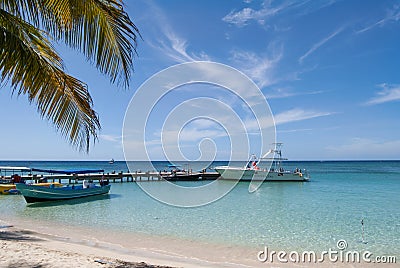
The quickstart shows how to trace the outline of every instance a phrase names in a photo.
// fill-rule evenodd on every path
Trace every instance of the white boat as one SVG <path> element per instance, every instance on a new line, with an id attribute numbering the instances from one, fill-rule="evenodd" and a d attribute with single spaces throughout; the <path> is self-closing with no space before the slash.
<path id="1" fill-rule="evenodd" d="M 115 162 L 116 161 L 112 158 L 109 162 L 109 164 L 114 164 Z"/>
<path id="2" fill-rule="evenodd" d="M 281 151 L 282 143 L 274 143 L 275 148 L 269 151 L 262 157 L 258 161 L 255 155 L 253 155 L 244 167 L 220 166 L 215 167 L 215 170 L 221 175 L 221 179 L 231 180 L 252 181 L 300 181 L 308 181 L 310 177 L 308 173 L 305 169 L 285 170 L 281 162 L 288 159 L 282 158 L 282 153 Z M 264 162 L 269 167 L 262 168 Z M 267 157 L 273 153 L 274 157 Z"/>

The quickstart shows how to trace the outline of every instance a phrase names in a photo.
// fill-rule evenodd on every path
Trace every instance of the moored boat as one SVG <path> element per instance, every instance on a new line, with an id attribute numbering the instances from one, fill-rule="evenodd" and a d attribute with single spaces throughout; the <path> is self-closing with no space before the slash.
<path id="1" fill-rule="evenodd" d="M 0 194 L 6 194 L 4 195 L 10 194 L 14 194 L 18 193 L 14 184 L 0 184 Z"/>
<path id="2" fill-rule="evenodd" d="M 26 167 L 14 166 L 0 166 L 0 173 L 2 177 L 6 177 L 8 175 L 16 174 L 21 173 L 25 173 L 23 172 L 29 173 L 31 172 L 31 168 Z"/>
<path id="3" fill-rule="evenodd" d="M 66 200 L 69 199 L 80 198 L 97 195 L 108 194 L 110 190 L 110 185 L 97 186 L 93 185 L 86 186 L 85 184 L 81 185 L 76 185 L 60 187 L 48 187 L 35 185 L 31 185 L 19 183 L 20 184 L 16 184 L 16 188 L 24 197 L 27 203 L 41 202 L 46 201 Z"/>
<path id="4" fill-rule="evenodd" d="M 0 184 L 0 194 L 19 194 L 20 192 L 16 189 L 16 185 L 14 184 Z M 39 183 L 33 184 L 33 185 L 45 187 L 62 187 L 62 184 L 61 184 L 57 182 L 53 182 L 51 183 Z"/>
<path id="5" fill-rule="evenodd" d="M 15 183 L 22 182 L 23 178 L 18 174 L 24 174 L 24 172 L 30 173 L 31 172 L 31 168 L 26 167 L 6 166 L 0 166 L 0 185 L 9 184 L 11 185 Z"/>
<path id="6" fill-rule="evenodd" d="M 282 153 L 281 151 L 282 143 L 274 143 L 275 148 L 267 152 L 264 156 L 257 160 L 257 158 L 253 155 L 244 167 L 220 166 L 215 167 L 215 170 L 220 174 L 222 179 L 230 180 L 253 181 L 308 181 L 310 177 L 308 172 L 304 169 L 287 170 L 283 167 L 282 162 L 288 159 L 282 157 Z M 262 168 L 262 161 L 270 163 L 270 164 L 267 168 Z M 267 157 L 268 155 L 273 153 L 275 155 L 272 157 Z"/>
<path id="7" fill-rule="evenodd" d="M 19 174 L 26 172 L 30 172 L 32 170 L 31 169 L 27 167 L 7 166 L 0 166 L 0 194 L 6 195 L 11 194 L 18 194 L 19 192 L 16 188 L 14 183 L 19 182 L 23 182 L 22 178 Z"/>
<path id="8" fill-rule="evenodd" d="M 186 170 L 182 170 L 180 169 L 180 165 L 170 164 L 166 167 L 169 169 L 168 171 L 160 172 L 161 178 L 168 181 L 195 181 L 200 179 L 201 175 L 201 173 L 197 172 L 193 173 L 191 169 L 190 169 L 188 164 Z"/>
<path id="9" fill-rule="evenodd" d="M 161 177 L 166 180 L 169 181 L 192 181 L 199 180 L 201 175 L 201 173 L 192 173 L 180 172 L 176 172 L 166 175 L 162 175 Z"/>

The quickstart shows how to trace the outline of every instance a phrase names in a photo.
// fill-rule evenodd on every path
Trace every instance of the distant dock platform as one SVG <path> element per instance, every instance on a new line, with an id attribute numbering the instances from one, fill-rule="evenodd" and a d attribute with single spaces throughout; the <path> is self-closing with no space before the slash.
<path id="1" fill-rule="evenodd" d="M 214 180 L 221 176 L 216 172 L 192 172 L 194 173 L 180 172 L 175 173 L 169 172 L 161 172 L 151 171 L 143 172 L 139 171 L 133 172 L 124 172 L 101 173 L 81 174 L 73 174 L 69 175 L 65 174 L 33 174 L 21 175 L 21 178 L 27 181 L 33 181 L 36 183 L 45 180 L 48 182 L 57 182 L 61 183 L 66 181 L 70 184 L 80 183 L 84 180 L 90 180 L 94 181 L 107 180 L 114 183 L 151 181 L 191 181 Z M 10 175 L 2 178 L 6 180 L 11 179 Z"/>

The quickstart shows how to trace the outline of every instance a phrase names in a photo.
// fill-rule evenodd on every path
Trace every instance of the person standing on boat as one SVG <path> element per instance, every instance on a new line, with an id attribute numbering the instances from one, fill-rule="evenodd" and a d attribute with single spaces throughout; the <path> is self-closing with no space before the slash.
<path id="1" fill-rule="evenodd" d="M 83 187 L 84 189 L 89 188 L 89 182 L 87 180 L 83 180 Z"/>
<path id="2" fill-rule="evenodd" d="M 252 165 L 254 170 L 259 170 L 259 166 L 258 168 L 257 163 L 255 159 Z"/>
<path id="3" fill-rule="evenodd" d="M 23 183 L 23 181 L 21 177 L 22 176 L 17 175 L 19 174 L 15 174 L 11 176 L 13 183 Z"/>
<path id="4" fill-rule="evenodd" d="M 100 186 L 104 186 L 105 184 L 105 178 L 104 174 L 103 174 L 100 180 Z"/>

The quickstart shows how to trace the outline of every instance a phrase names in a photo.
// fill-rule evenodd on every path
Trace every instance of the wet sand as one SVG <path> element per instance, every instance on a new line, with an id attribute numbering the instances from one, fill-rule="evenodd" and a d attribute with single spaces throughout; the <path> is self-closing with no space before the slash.
<path id="1" fill-rule="evenodd" d="M 18 229 L 9 225 L 3 226 L 0 231 L 0 267 L 50 267 L 111 267 L 115 268 L 124 267 L 134 267 L 151 268 L 172 267 L 168 266 L 153 265 L 143 262 L 133 262 L 121 260 L 115 256 L 107 257 L 99 257 L 109 254 L 80 245 L 68 245 L 67 243 L 49 239 L 40 234 L 30 231 Z"/>
<path id="2" fill-rule="evenodd" d="M 13 220 L 8 219 L 7 221 L 0 220 L 0 267 L 62 267 L 149 267 L 277 267 L 391 267 L 396 267 L 396 264 L 388 264 L 378 265 L 362 263 L 358 264 L 329 263 L 264 263 L 257 260 L 258 251 L 234 246 L 219 245 L 180 240 L 172 238 L 129 234 L 114 232 L 94 232 L 87 228 L 78 228 L 74 226 L 62 226 L 44 222 Z"/>
<path id="3" fill-rule="evenodd" d="M 133 235 L 119 234 L 114 232 L 94 233 L 87 229 L 68 226 L 52 226 L 43 222 L 29 221 L 8 221 L 0 221 L 0 267 L 250 267 L 254 265 L 247 265 L 239 262 L 235 263 L 227 260 L 241 257 L 232 247 L 232 255 L 219 258 L 214 258 L 218 255 L 217 248 L 211 249 L 215 252 L 208 259 L 206 255 L 211 251 L 203 245 L 184 241 L 179 241 L 168 238 Z"/>

